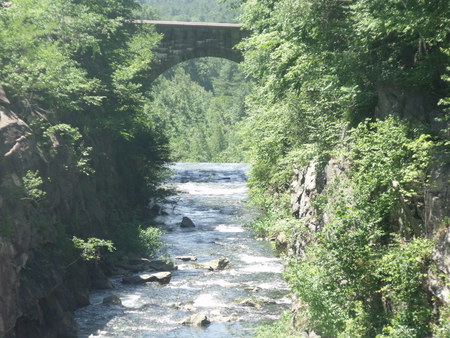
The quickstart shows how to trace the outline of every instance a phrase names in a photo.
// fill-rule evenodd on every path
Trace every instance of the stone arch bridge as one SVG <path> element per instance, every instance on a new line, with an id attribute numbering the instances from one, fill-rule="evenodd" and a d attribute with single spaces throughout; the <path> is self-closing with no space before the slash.
<path id="1" fill-rule="evenodd" d="M 152 65 L 152 69 L 149 75 L 151 82 L 165 71 L 179 63 L 190 59 L 202 57 L 215 57 L 224 58 L 235 62 L 239 62 L 243 60 L 242 53 L 233 47 L 238 43 L 247 35 L 246 31 L 241 30 L 241 24 L 215 23 L 192 22 L 158 21 L 148 20 L 135 20 L 134 23 L 139 24 L 150 24 L 155 26 L 157 32 L 164 35 L 159 45 L 155 50 L 157 57 L 157 61 Z"/>

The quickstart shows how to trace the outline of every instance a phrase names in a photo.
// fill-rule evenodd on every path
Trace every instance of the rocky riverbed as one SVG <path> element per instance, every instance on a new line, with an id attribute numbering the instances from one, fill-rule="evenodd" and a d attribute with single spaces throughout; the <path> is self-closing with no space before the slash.
<path id="1" fill-rule="evenodd" d="M 163 238 L 167 244 L 159 254 L 159 260 L 141 259 L 127 262 L 122 271 L 111 279 L 112 289 L 92 292 L 91 305 L 77 311 L 77 321 L 79 328 L 79 337 L 99 336 L 106 337 L 251 337 L 259 325 L 277 318 L 290 304 L 287 287 L 281 275 L 283 268 L 281 260 L 274 255 L 269 243 L 257 240 L 245 226 L 257 217 L 257 212 L 247 206 L 247 190 L 245 185 L 248 166 L 243 164 L 175 164 L 173 179 L 167 184 L 179 192 L 160 206 L 160 216 L 155 220 L 166 232 Z"/>

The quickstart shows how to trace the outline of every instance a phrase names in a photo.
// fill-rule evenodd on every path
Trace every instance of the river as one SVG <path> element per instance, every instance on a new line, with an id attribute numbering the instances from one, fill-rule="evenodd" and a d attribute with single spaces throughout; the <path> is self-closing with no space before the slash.
<path id="1" fill-rule="evenodd" d="M 113 276 L 111 280 L 115 288 L 111 290 L 93 291 L 90 297 L 91 305 L 76 311 L 76 317 L 80 337 L 252 337 L 259 325 L 277 319 L 290 303 L 287 286 L 281 275 L 283 268 L 282 261 L 274 255 L 269 243 L 257 240 L 246 227 L 259 214 L 247 205 L 247 191 L 246 184 L 248 164 L 237 164 L 180 163 L 173 165 L 174 175 L 167 185 L 176 189 L 178 193 L 170 198 L 167 204 L 163 206 L 166 213 L 155 220 L 167 230 L 162 239 L 167 243 L 160 254 L 173 258 L 180 256 L 196 256 L 198 264 L 222 257 L 228 258 L 232 267 L 219 271 L 210 271 L 198 268 L 193 262 L 176 261 L 179 270 L 173 271 L 171 283 L 161 286 L 155 283 L 137 285 L 121 284 L 121 276 Z M 206 313 L 211 324 L 205 328 L 182 325 L 184 319 L 197 312 Z M 102 304 L 103 298 L 113 294 L 120 296 L 123 306 L 113 305 L 107 306 Z M 183 216 L 188 216 L 197 227 L 185 229 L 179 226 Z"/>

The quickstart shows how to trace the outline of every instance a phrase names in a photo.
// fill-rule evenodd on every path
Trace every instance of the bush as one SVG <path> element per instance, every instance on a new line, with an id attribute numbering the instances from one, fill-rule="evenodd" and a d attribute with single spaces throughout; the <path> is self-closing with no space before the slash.
<path id="1" fill-rule="evenodd" d="M 163 243 L 161 239 L 162 232 L 160 229 L 153 227 L 149 227 L 143 230 L 139 225 L 139 236 L 140 250 L 146 254 L 150 256 L 154 256 Z"/>

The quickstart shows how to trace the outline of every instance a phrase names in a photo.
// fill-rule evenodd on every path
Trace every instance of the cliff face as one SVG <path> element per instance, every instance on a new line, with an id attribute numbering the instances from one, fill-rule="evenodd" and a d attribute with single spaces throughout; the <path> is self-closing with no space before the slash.
<path id="1" fill-rule="evenodd" d="M 0 337 L 72 337 L 77 335 L 73 315 L 74 310 L 89 303 L 88 294 L 90 288 L 102 284 L 98 278 L 106 278 L 102 273 L 98 274 L 98 268 L 95 263 L 87 263 L 80 259 L 80 253 L 75 250 L 71 239 L 74 235 L 82 238 L 93 237 L 108 238 L 108 231 L 122 221 L 127 220 L 127 212 L 137 205 L 135 192 L 132 184 L 123 184 L 115 166 L 119 160 L 111 136 L 96 134 L 97 140 L 84 135 L 84 139 L 89 139 L 96 147 L 97 153 L 90 156 L 95 172 L 87 172 L 79 150 L 84 144 L 75 144 L 68 134 L 73 131 L 61 123 L 57 132 L 48 133 L 49 127 L 59 122 L 54 113 L 42 111 L 38 108 L 21 110 L 20 115 L 13 111 L 0 85 L 0 177 Z M 37 121 L 47 121 L 44 128 Z M 133 168 L 129 166 L 128 171 L 133 172 Z"/>
<path id="2" fill-rule="evenodd" d="M 44 153 L 38 146 L 32 129 L 11 110 L 4 106 L 0 110 L 0 259 L 0 337 L 53 336 L 75 336 L 72 310 L 88 302 L 89 281 L 84 266 L 75 264 L 67 271 L 62 263 L 64 251 L 59 235 L 58 222 L 62 218 L 57 213 L 53 213 L 49 205 L 56 209 L 66 203 L 75 197 L 58 190 L 67 183 L 63 177 L 60 181 L 53 175 L 53 182 L 48 180 L 50 170 L 54 169 L 54 164 L 45 157 Z M 24 178 L 29 171 L 37 171 L 40 177 L 46 178 L 38 188 L 45 192 L 50 197 L 42 200 L 37 196 L 25 194 Z M 75 281 L 69 277 L 75 272 L 79 275 Z"/>
<path id="3" fill-rule="evenodd" d="M 425 190 L 419 194 L 406 200 L 400 200 L 389 216 L 389 232 L 399 234 L 407 239 L 414 235 L 424 237 L 433 240 L 434 245 L 432 260 L 428 265 L 427 277 L 423 286 L 435 300 L 435 305 L 438 313 L 441 306 L 450 304 L 450 289 L 448 285 L 448 276 L 450 276 L 450 163 L 445 155 L 436 155 L 432 164 L 428 171 L 428 179 Z M 291 210 L 294 217 L 303 220 L 309 231 L 302 231 L 290 237 L 287 243 L 277 242 L 277 248 L 283 248 L 288 255 L 306 257 L 305 250 L 307 245 L 316 240 L 315 234 L 329 221 L 330 216 L 325 213 L 320 213 L 315 206 L 316 198 L 332 187 L 336 179 L 340 180 L 340 187 L 345 186 L 345 182 L 348 178 L 345 174 L 350 168 L 351 164 L 343 158 L 333 158 L 323 165 L 313 161 L 303 167 L 294 167 L 294 174 L 291 186 Z M 392 87 L 382 87 L 378 92 L 379 101 L 376 112 L 377 117 L 381 118 L 394 114 L 411 122 L 430 126 L 433 133 L 439 133 L 447 127 L 441 122 L 434 122 L 436 117 L 442 116 L 442 112 L 431 109 L 433 103 L 417 93 L 408 93 Z M 293 313 L 294 326 L 304 319 L 295 317 L 297 309 L 304 305 L 294 301 Z M 286 236 L 279 236 L 278 239 L 286 240 Z"/>

